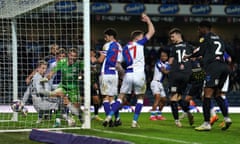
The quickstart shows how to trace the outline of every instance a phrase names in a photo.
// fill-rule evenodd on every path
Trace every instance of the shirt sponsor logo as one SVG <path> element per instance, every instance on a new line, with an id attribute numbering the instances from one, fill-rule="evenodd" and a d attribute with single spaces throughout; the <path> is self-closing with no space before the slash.
<path id="1" fill-rule="evenodd" d="M 191 13 L 194 14 L 200 15 L 203 14 L 209 14 L 211 11 L 211 7 L 208 5 L 193 5 L 190 9 Z"/>
<path id="2" fill-rule="evenodd" d="M 133 14 L 140 14 L 144 12 L 145 10 L 145 6 L 143 4 L 139 3 L 131 3 L 126 5 L 125 4 L 124 10 L 126 13 Z"/>
<path id="3" fill-rule="evenodd" d="M 111 9 L 111 5 L 107 3 L 93 3 L 91 6 L 91 11 L 94 13 L 106 13 L 110 11 Z"/>
<path id="4" fill-rule="evenodd" d="M 175 14 L 179 12 L 179 6 L 178 5 L 174 5 L 167 4 L 159 6 L 159 8 L 158 9 L 160 14 Z"/>
<path id="5" fill-rule="evenodd" d="M 240 6 L 238 5 L 229 5 L 231 6 L 226 6 L 225 9 L 225 13 L 228 15 L 240 15 Z"/>
<path id="6" fill-rule="evenodd" d="M 58 11 L 64 12 L 75 11 L 77 8 L 76 2 L 70 1 L 60 1 L 59 3 L 58 1 L 55 5 L 55 10 Z"/>

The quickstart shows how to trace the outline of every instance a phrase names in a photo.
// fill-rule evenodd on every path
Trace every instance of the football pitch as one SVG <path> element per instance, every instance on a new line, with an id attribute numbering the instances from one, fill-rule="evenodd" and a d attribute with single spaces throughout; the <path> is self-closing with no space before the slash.
<path id="1" fill-rule="evenodd" d="M 212 126 L 212 130 L 210 131 L 199 132 L 194 130 L 194 126 L 199 126 L 203 121 L 202 113 L 194 113 L 195 122 L 193 126 L 189 126 L 187 118 L 182 120 L 183 127 L 181 128 L 176 127 L 171 114 L 169 113 L 162 113 L 168 119 L 164 121 L 149 121 L 149 113 L 142 113 L 139 119 L 140 128 L 131 128 L 131 124 L 133 113 L 121 113 L 122 126 L 116 127 L 103 127 L 101 122 L 93 120 L 91 124 L 92 129 L 87 129 L 63 130 L 63 132 L 76 134 L 79 135 L 83 135 L 94 136 L 113 139 L 122 140 L 138 144 L 218 144 L 239 144 L 240 128 L 240 122 L 239 113 L 235 113 L 230 115 L 232 119 L 233 123 L 230 128 L 226 131 L 222 131 L 219 125 L 223 119 L 222 115 L 219 112 L 219 120 Z M 38 142 L 33 141 L 29 140 L 29 132 L 12 132 L 8 133 L 0 133 L 0 144 L 38 144 Z M 101 112 L 100 117 L 105 117 Z"/>

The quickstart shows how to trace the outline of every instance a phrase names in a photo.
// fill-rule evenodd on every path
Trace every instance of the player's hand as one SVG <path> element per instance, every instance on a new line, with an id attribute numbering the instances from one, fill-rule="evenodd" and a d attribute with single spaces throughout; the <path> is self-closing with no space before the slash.
<path id="1" fill-rule="evenodd" d="M 32 80 L 28 78 L 27 77 L 25 81 L 27 85 L 29 85 L 31 81 Z"/>
<path id="2" fill-rule="evenodd" d="M 92 56 L 90 58 L 91 63 L 96 63 L 97 62 L 97 58 Z"/>
<path id="3" fill-rule="evenodd" d="M 144 13 L 142 13 L 141 16 L 141 20 L 144 22 L 149 22 L 150 20 L 150 18 Z"/>
<path id="4" fill-rule="evenodd" d="M 48 78 L 45 77 L 39 80 L 41 81 L 39 82 L 43 83 L 48 82 Z"/>

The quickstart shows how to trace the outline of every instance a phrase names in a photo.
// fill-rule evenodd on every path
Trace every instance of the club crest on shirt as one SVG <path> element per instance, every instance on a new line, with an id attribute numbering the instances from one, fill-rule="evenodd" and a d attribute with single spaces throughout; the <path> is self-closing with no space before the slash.
<path id="1" fill-rule="evenodd" d="M 202 36 L 199 40 L 200 43 L 204 42 L 204 38 Z"/>

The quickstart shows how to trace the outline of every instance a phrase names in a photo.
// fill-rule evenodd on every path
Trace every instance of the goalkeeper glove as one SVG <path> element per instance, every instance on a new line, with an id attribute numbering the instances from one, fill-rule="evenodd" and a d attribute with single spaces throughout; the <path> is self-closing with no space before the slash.
<path id="1" fill-rule="evenodd" d="M 48 78 L 45 77 L 39 80 L 41 81 L 39 82 L 43 83 L 48 82 Z"/>

